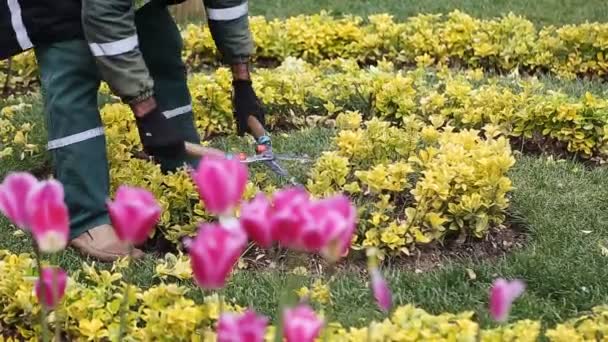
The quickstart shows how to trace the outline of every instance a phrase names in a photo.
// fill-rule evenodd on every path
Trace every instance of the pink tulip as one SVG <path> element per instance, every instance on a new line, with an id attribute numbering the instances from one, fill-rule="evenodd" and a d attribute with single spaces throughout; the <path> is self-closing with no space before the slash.
<path id="1" fill-rule="evenodd" d="M 197 187 L 202 200 L 207 210 L 215 215 L 224 216 L 229 216 L 234 208 L 238 205 L 242 197 L 246 187 L 248 176 L 247 168 L 238 160 L 207 156 L 202 160 L 197 169 L 192 175 L 194 181 Z"/>
<path id="2" fill-rule="evenodd" d="M 273 231 L 280 243 L 286 247 L 301 250 L 312 253 L 319 253 L 332 262 L 347 254 L 349 250 L 356 225 L 356 209 L 346 196 L 340 195 L 321 200 L 312 200 L 304 190 L 297 188 L 288 188 L 275 194 L 272 213 L 270 219 Z"/>
<path id="3" fill-rule="evenodd" d="M 0 185 L 0 212 L 13 222 L 17 226 L 22 229 L 28 229 L 29 227 L 26 206 L 28 194 L 31 190 L 38 182 L 36 178 L 29 173 L 21 172 L 14 173 L 10 173 Z"/>
<path id="4" fill-rule="evenodd" d="M 313 202 L 309 205 L 307 217 L 311 221 L 302 229 L 301 236 L 302 244 L 307 251 L 312 252 L 318 252 L 333 263 L 350 250 L 351 242 L 355 227 L 355 209 L 346 196 L 336 196 L 334 197 Z"/>
<path id="5" fill-rule="evenodd" d="M 339 222 L 334 228 L 334 234 L 331 234 L 330 241 L 334 239 L 337 250 L 326 249 L 323 253 L 328 257 L 335 258 L 346 255 L 350 249 L 354 232 L 356 228 L 357 212 L 355 207 L 349 199 L 343 195 L 338 195 L 324 200 L 324 204 L 328 206 L 337 214 Z"/>
<path id="6" fill-rule="evenodd" d="M 494 282 L 490 291 L 490 301 L 489 305 L 490 313 L 493 319 L 499 322 L 505 321 L 507 318 L 511 308 L 512 303 L 525 291 L 525 284 L 519 280 L 508 281 L 504 279 L 496 279 Z"/>
<path id="7" fill-rule="evenodd" d="M 48 308 L 54 308 L 61 300 L 64 296 L 67 282 L 67 275 L 65 271 L 57 267 L 46 267 L 42 269 L 42 274 L 36 282 L 35 289 L 36 296 L 42 301 L 42 294 L 44 293 L 44 305 Z M 44 287 L 44 292 L 42 290 Z"/>
<path id="8" fill-rule="evenodd" d="M 392 306 L 392 295 L 389 287 L 386 281 L 380 272 L 376 267 L 371 270 L 371 283 L 372 291 L 379 307 L 385 312 L 388 312 Z"/>
<path id="9" fill-rule="evenodd" d="M 120 240 L 129 242 L 135 244 L 140 244 L 146 241 L 151 231 L 159 220 L 161 213 L 161 208 L 155 199 L 152 193 L 144 189 L 121 185 L 117 190 L 115 201 L 108 201 L 107 204 L 110 217 L 116 233 Z"/>
<path id="10" fill-rule="evenodd" d="M 305 226 L 309 224 L 311 219 L 308 212 L 310 201 L 309 195 L 305 190 L 298 188 L 286 188 L 275 193 L 273 197 L 273 211 L 270 219 L 271 229 L 276 238 L 284 247 L 295 248 L 301 248 L 301 234 Z"/>
<path id="11" fill-rule="evenodd" d="M 64 193 L 63 186 L 58 181 L 52 180 L 48 180 L 37 183 L 28 194 L 26 207 L 30 228 L 33 236 L 37 243 L 39 250 L 46 253 L 52 253 L 57 252 L 63 249 L 67 246 L 69 234 L 69 216 L 67 207 L 64 201 Z"/>
<path id="12" fill-rule="evenodd" d="M 242 226 L 252 240 L 256 242 L 260 247 L 267 248 L 271 246 L 274 240 L 274 236 L 270 222 L 271 204 L 267 198 L 263 193 L 260 193 L 251 201 L 242 205 L 240 219 Z"/>
<path id="13" fill-rule="evenodd" d="M 308 203 L 310 199 L 309 193 L 304 189 L 300 187 L 287 187 L 283 189 L 278 191 L 273 194 L 273 205 L 275 210 L 279 211 L 297 206 Z"/>
<path id="14" fill-rule="evenodd" d="M 224 287 L 226 281 L 234 265 L 238 260 L 247 243 L 247 235 L 240 227 L 228 229 L 218 224 L 202 224 L 199 228 L 198 234 L 190 246 L 189 252 L 191 259 L 191 263 L 194 275 L 198 285 L 206 289 L 218 289 Z"/>
<path id="15" fill-rule="evenodd" d="M 323 321 L 317 317 L 314 311 L 308 305 L 299 305 L 298 307 L 285 310 L 283 318 L 283 326 L 284 324 L 283 332 L 287 342 L 313 342 L 318 337 L 323 326 Z"/>
<path id="16" fill-rule="evenodd" d="M 230 313 L 224 313 L 220 318 L 217 331 L 217 342 L 260 342 L 264 341 L 268 320 L 266 317 L 259 316 L 252 310 L 248 310 L 241 315 L 238 315 Z"/>
<path id="17" fill-rule="evenodd" d="M 338 215 L 332 215 L 331 208 L 330 208 L 319 201 L 315 201 L 308 204 L 304 209 L 305 224 L 302 225 L 299 234 L 296 238 L 298 247 L 310 253 L 316 253 L 321 251 L 328 243 L 330 239 L 330 234 L 334 234 L 333 230 L 335 225 L 340 223 L 334 222 Z"/>
<path id="18" fill-rule="evenodd" d="M 349 200 L 346 196 L 341 195 L 317 201 L 315 207 L 321 207 L 320 212 L 324 214 L 319 215 L 313 214 L 317 221 L 316 226 L 322 231 L 325 238 L 320 251 L 322 256 L 331 261 L 334 262 L 349 251 L 356 225 L 356 210 Z"/>

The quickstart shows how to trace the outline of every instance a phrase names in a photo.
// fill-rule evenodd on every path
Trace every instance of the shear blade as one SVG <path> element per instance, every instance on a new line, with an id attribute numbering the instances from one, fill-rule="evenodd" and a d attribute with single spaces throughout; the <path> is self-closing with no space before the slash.
<path id="1" fill-rule="evenodd" d="M 263 162 L 270 167 L 272 171 L 284 177 L 289 177 L 289 175 L 287 171 L 282 167 L 274 160 L 267 160 Z"/>

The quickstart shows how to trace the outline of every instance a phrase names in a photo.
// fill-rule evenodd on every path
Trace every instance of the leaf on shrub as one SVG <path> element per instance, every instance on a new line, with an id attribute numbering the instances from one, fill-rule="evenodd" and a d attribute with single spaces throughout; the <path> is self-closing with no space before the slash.
<path id="1" fill-rule="evenodd" d="M 239 259 L 237 267 L 239 268 L 237 269 L 247 269 L 248 267 L 248 263 L 243 259 Z"/>
<path id="2" fill-rule="evenodd" d="M 12 156 L 13 152 L 13 151 L 12 147 L 7 147 L 0 151 L 0 159 L 6 158 L 7 157 Z"/>
<path id="3" fill-rule="evenodd" d="M 428 243 L 432 240 L 428 237 L 418 229 L 415 229 L 414 231 L 416 242 L 421 243 L 423 244 Z"/>
<path id="4" fill-rule="evenodd" d="M 603 256 L 608 256 L 608 248 L 607 248 L 602 244 L 600 242 L 599 246 L 601 251 L 601 253 Z"/>
<path id="5" fill-rule="evenodd" d="M 301 266 L 294 268 L 291 273 L 295 275 L 299 275 L 304 276 L 308 275 L 308 271 L 305 267 Z"/>
<path id="6" fill-rule="evenodd" d="M 471 269 L 467 268 L 466 271 L 468 276 L 470 280 L 475 280 L 477 277 L 476 273 Z"/>

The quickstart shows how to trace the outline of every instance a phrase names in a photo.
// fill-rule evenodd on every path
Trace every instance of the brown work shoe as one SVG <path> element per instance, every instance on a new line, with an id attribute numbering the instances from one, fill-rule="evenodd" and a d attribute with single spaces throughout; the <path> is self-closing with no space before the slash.
<path id="1" fill-rule="evenodd" d="M 82 254 L 96 259 L 103 262 L 112 262 L 129 254 L 129 244 L 119 240 L 111 225 L 106 224 L 94 228 L 73 239 L 70 243 L 71 246 L 78 250 Z M 140 249 L 134 249 L 132 255 L 134 259 L 142 258 L 145 254 Z"/>

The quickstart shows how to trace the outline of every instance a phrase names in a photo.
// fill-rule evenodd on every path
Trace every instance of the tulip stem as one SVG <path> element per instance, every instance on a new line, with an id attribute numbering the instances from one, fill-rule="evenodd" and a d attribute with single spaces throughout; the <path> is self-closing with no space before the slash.
<path id="1" fill-rule="evenodd" d="M 330 311 L 332 310 L 331 303 L 331 283 L 334 277 L 336 270 L 335 264 L 334 262 L 330 262 L 328 266 L 327 277 L 328 277 L 327 282 L 328 287 L 330 288 L 329 305 L 330 306 L 326 312 L 325 319 L 326 323 L 330 321 Z M 327 337 L 330 329 L 328 324 L 324 330 L 324 341 L 328 341 Z"/>
<path id="2" fill-rule="evenodd" d="M 279 309 L 277 313 L 276 323 L 275 336 L 274 341 L 277 342 L 281 342 L 283 339 L 283 323 L 282 314 L 286 305 L 286 298 L 285 300 L 286 295 L 284 292 L 279 298 Z M 289 291 L 289 289 L 286 290 Z M 289 287 L 288 285 L 287 288 Z"/>
<path id="3" fill-rule="evenodd" d="M 269 256 L 271 260 L 271 263 L 274 263 L 274 267 L 279 268 L 279 247 L 277 246 L 272 246 L 269 250 Z"/>
<path id="4" fill-rule="evenodd" d="M 219 289 L 218 291 L 219 309 L 219 313 L 218 317 L 222 317 L 221 316 L 224 312 L 224 300 L 223 289 Z"/>
<path id="5" fill-rule="evenodd" d="M 60 322 L 61 324 L 59 311 L 56 307 L 55 312 L 55 340 L 57 341 L 61 341 L 61 328 L 60 324 Z M 54 298 L 59 299 L 57 274 L 55 272 L 53 275 L 52 290 Z"/>
<path id="6" fill-rule="evenodd" d="M 44 282 L 42 278 L 42 260 L 39 249 L 36 245 L 35 241 L 32 237 L 34 251 L 35 251 L 36 262 L 38 270 L 39 275 L 40 293 L 40 302 L 41 307 L 40 318 L 42 329 L 42 337 L 44 342 L 49 341 L 49 334 L 47 322 L 46 318 L 47 316 L 46 301 L 45 296 L 46 298 L 46 291 Z"/>
<path id="7" fill-rule="evenodd" d="M 129 252 L 128 256 L 127 263 L 125 270 L 123 273 L 123 278 L 126 282 L 123 298 L 121 303 L 120 312 L 120 323 L 118 341 L 122 340 L 122 337 L 125 332 L 126 324 L 126 308 L 128 303 L 129 287 L 129 283 L 127 279 L 126 275 L 129 270 L 130 265 L 134 249 L 133 244 L 129 244 Z"/>
<path id="8" fill-rule="evenodd" d="M 205 334 L 205 324 L 202 324 L 201 322 L 200 331 L 200 336 L 204 338 Z M 203 304 L 204 304 L 206 295 L 204 288 L 201 287 L 200 289 L 201 291 L 202 297 L 203 295 L 202 300 Z"/>
<path id="9" fill-rule="evenodd" d="M 287 277 L 285 286 L 281 292 L 281 296 L 279 298 L 279 308 L 276 321 L 275 342 L 279 342 L 283 341 L 283 334 L 284 336 L 283 327 L 284 323 L 283 318 L 283 313 L 285 309 L 289 303 L 290 296 L 295 289 L 297 284 L 295 282 L 293 276 L 286 272 L 285 275 Z M 285 265 L 288 270 L 292 266 L 296 267 L 295 262 L 298 259 L 294 257 L 288 252 L 286 255 Z M 293 261 L 294 265 L 290 265 Z"/>
<path id="10" fill-rule="evenodd" d="M 57 272 L 53 272 L 52 279 L 52 290 L 53 302 L 58 304 L 59 300 L 58 277 Z M 57 342 L 61 341 L 61 331 L 60 324 L 59 311 L 56 307 L 55 312 L 55 339 Z M 53 265 L 57 265 L 58 261 L 56 255 L 52 256 L 53 261 Z M 56 303 L 54 300 L 57 299 Z"/>

